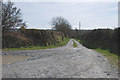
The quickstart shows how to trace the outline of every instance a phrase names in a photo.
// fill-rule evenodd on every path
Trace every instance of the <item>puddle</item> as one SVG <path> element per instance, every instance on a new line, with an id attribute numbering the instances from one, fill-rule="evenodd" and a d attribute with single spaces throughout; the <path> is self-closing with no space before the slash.
<path id="1" fill-rule="evenodd" d="M 6 55 L 2 55 L 2 64 L 5 64 L 12 63 L 24 60 L 29 59 L 31 57 L 22 56 L 18 56 Z"/>

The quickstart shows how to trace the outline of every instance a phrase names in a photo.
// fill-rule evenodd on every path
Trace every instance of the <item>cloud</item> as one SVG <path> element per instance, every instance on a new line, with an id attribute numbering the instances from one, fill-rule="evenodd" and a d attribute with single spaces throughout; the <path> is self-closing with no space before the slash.
<path id="1" fill-rule="evenodd" d="M 86 3 L 76 2 L 71 3 L 63 2 L 41 2 L 29 3 L 25 2 L 21 3 L 17 2 L 19 3 L 15 3 L 16 6 L 20 8 L 23 14 L 23 19 L 30 24 L 27 25 L 29 25 L 28 28 L 33 28 L 44 29 L 51 28 L 49 23 L 53 17 L 57 16 L 61 16 L 68 20 L 74 29 L 77 28 L 78 28 L 78 22 L 81 21 L 82 29 L 89 29 L 98 28 L 102 26 L 107 28 L 107 27 L 111 28 L 115 26 L 117 26 L 118 15 L 117 8 L 117 3 L 105 2 L 101 3 L 97 2 L 89 3 L 90 2 Z"/>

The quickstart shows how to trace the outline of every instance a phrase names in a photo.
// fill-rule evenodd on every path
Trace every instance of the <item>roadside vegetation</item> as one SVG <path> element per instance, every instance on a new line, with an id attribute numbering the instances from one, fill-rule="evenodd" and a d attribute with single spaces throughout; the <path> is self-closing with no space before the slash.
<path id="1" fill-rule="evenodd" d="M 73 42 L 73 47 L 77 47 L 77 45 L 74 40 L 72 40 Z"/>
<path id="2" fill-rule="evenodd" d="M 53 44 L 46 46 L 30 46 L 17 48 L 7 48 L 2 50 L 5 51 L 9 51 L 22 50 L 34 50 L 47 49 L 60 47 L 66 45 L 70 39 L 71 38 L 64 38 L 63 42 L 62 40 L 59 40 L 59 43 L 54 44 L 53 46 Z M 60 36 L 59 37 L 58 35 L 59 39 L 61 39 Z"/>
<path id="3" fill-rule="evenodd" d="M 74 38 L 74 39 L 80 43 L 81 45 L 82 43 L 82 41 Z"/>
<path id="4" fill-rule="evenodd" d="M 54 31 L 41 30 L 31 29 L 27 29 L 23 30 L 18 30 L 14 31 L 13 29 L 13 31 L 9 30 L 11 31 L 6 30 L 8 31 L 3 31 L 2 40 L 3 45 L 2 46 L 3 49 L 8 48 L 19 48 L 23 47 L 36 46 L 44 46 L 57 45 L 55 44 L 60 43 L 61 39 L 63 41 L 64 38 L 68 38 L 66 37 L 65 37 L 63 33 Z M 59 38 L 60 37 L 62 38 Z"/>
<path id="5" fill-rule="evenodd" d="M 81 31 L 78 32 L 78 31 L 75 33 L 79 35 L 73 35 L 75 36 L 73 37 L 81 41 L 78 42 L 83 43 L 81 44 L 89 48 L 94 49 L 98 49 L 99 48 L 103 50 L 109 50 L 110 52 L 111 53 L 112 53 L 120 55 L 120 47 L 118 47 L 119 43 L 118 44 L 119 37 L 118 37 L 120 34 L 119 35 L 120 31 L 120 28 L 115 28 L 114 30 L 112 29 L 96 29 L 89 31 L 81 33 L 83 32 Z"/>

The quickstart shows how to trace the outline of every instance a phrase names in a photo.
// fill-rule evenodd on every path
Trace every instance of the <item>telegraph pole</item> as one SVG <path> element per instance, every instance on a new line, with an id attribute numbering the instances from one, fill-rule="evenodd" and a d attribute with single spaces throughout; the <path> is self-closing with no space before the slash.
<path id="1" fill-rule="evenodd" d="M 81 28 L 81 22 L 79 20 L 79 31 Z"/>

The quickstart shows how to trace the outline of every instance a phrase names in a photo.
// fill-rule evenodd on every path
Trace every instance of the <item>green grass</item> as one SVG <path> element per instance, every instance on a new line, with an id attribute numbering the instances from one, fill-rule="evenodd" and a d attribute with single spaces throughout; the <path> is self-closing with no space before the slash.
<path id="1" fill-rule="evenodd" d="M 82 41 L 77 39 L 74 40 L 78 41 L 81 45 L 82 43 Z"/>
<path id="2" fill-rule="evenodd" d="M 61 42 L 54 44 L 56 45 L 43 46 L 31 46 L 24 48 L 26 47 L 17 48 L 13 48 L 1 49 L 4 51 L 9 51 L 22 50 L 34 50 L 45 49 L 54 48 L 66 45 L 70 39 L 68 38 L 64 38 L 64 41 L 59 41 Z"/>
<path id="3" fill-rule="evenodd" d="M 94 50 L 101 53 L 102 54 L 106 56 L 109 62 L 113 65 L 118 65 L 118 58 L 119 56 L 115 54 L 109 52 L 109 50 L 105 50 L 97 49 L 92 49 Z"/>
<path id="4" fill-rule="evenodd" d="M 73 47 L 77 47 L 77 45 L 73 39 Z"/>

